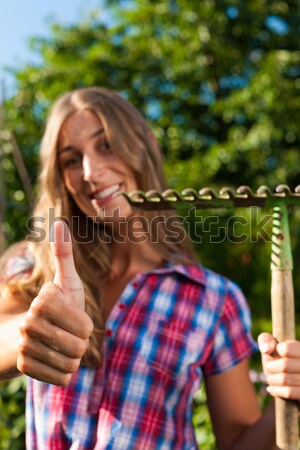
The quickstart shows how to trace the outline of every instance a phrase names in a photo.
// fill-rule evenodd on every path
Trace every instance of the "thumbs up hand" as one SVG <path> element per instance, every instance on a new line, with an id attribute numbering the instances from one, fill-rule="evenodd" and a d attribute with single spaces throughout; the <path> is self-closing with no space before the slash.
<path id="1" fill-rule="evenodd" d="M 21 372 L 39 380 L 58 385 L 66 385 L 70 381 L 72 374 L 78 370 L 81 359 L 88 347 L 90 336 L 93 330 L 93 323 L 84 310 L 85 304 L 83 285 L 75 269 L 72 251 L 71 237 L 67 225 L 61 221 L 54 224 L 54 241 L 51 245 L 55 267 L 55 274 L 54 281 L 44 284 L 38 295 L 32 302 L 20 325 L 20 340 L 18 350 L 17 368 Z"/>

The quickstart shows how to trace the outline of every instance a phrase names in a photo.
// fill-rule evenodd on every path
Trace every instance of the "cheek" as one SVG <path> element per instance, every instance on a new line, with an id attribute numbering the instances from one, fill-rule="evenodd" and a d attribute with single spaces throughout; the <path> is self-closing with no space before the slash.
<path id="1" fill-rule="evenodd" d="M 63 177 L 65 185 L 67 189 L 70 193 L 71 195 L 75 195 L 81 192 L 81 181 L 79 176 L 74 173 L 68 174 L 67 172 Z"/>

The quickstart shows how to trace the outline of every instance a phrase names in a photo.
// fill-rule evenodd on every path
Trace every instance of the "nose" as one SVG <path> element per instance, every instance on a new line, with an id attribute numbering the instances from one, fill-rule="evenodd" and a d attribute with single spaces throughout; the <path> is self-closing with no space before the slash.
<path id="1" fill-rule="evenodd" d="M 83 173 L 83 177 L 84 181 L 88 182 L 93 183 L 97 182 L 105 170 L 105 166 L 104 161 L 102 161 L 100 157 L 92 154 L 85 154 L 82 161 Z"/>

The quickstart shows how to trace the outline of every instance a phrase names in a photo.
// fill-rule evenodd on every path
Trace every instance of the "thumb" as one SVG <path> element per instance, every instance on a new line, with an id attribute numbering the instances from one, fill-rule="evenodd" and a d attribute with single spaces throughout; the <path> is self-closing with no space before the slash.
<path id="1" fill-rule="evenodd" d="M 264 332 L 259 335 L 257 340 L 259 349 L 262 354 L 265 354 L 275 356 L 276 353 L 277 341 L 273 336 L 269 333 Z"/>
<path id="2" fill-rule="evenodd" d="M 50 245 L 54 261 L 55 271 L 54 284 L 60 288 L 64 296 L 64 300 L 68 303 L 72 303 L 83 309 L 85 308 L 84 293 L 82 282 L 76 270 L 73 257 L 71 235 L 67 225 L 63 220 L 53 223 L 50 233 L 51 238 L 50 241 Z"/>

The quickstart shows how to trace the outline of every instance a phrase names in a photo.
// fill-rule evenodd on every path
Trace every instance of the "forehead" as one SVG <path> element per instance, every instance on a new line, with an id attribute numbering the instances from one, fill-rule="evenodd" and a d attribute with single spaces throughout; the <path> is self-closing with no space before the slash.
<path id="1" fill-rule="evenodd" d="M 103 128 L 102 122 L 99 118 L 93 111 L 89 110 L 81 110 L 83 111 L 78 111 L 70 115 L 63 123 L 60 130 L 58 137 L 58 147 L 60 148 L 69 145 L 73 142 L 77 142 L 83 139 L 88 139 L 92 137 L 96 132 Z"/>

